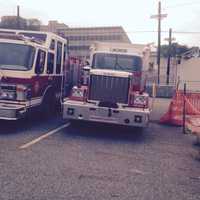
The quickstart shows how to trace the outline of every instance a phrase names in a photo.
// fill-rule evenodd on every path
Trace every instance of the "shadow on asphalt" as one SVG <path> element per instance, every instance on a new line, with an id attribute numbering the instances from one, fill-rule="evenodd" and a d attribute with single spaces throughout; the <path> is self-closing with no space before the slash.
<path id="1" fill-rule="evenodd" d="M 78 137 L 82 137 L 88 139 L 94 139 L 118 141 L 134 141 L 138 143 L 143 143 L 151 140 L 152 139 L 151 135 L 147 132 L 145 128 L 141 129 L 142 128 L 137 128 L 121 126 L 117 125 L 111 125 L 99 123 L 89 122 L 75 122 L 70 125 L 67 129 L 67 131 L 64 135 L 65 138 L 74 137 L 72 138 Z"/>
<path id="2" fill-rule="evenodd" d="M 128 127 L 116 125 L 111 125 L 99 123 L 87 122 L 77 122 L 71 124 L 65 131 L 64 140 L 70 137 L 74 138 L 78 137 L 82 137 L 86 139 L 97 139 L 101 140 L 122 141 L 133 141 L 139 143 L 143 143 L 149 141 L 149 142 L 153 139 L 151 134 L 149 134 L 148 128 L 141 129 L 139 128 Z M 34 114 L 25 119 L 21 119 L 16 121 L 12 121 L 0 120 L 0 135 L 13 135 L 20 134 L 28 130 L 32 131 L 31 130 L 39 128 L 41 126 L 49 126 L 49 124 L 63 124 L 67 122 L 63 120 L 61 115 L 53 116 L 46 118 L 41 117 L 37 114 Z"/>
<path id="3" fill-rule="evenodd" d="M 40 116 L 41 115 L 36 114 L 32 114 L 32 115 L 23 119 L 20 119 L 16 121 L 2 120 L 0 120 L 0 135 L 6 135 L 19 134 L 23 132 L 24 131 L 31 130 L 31 129 L 39 127 L 45 124 L 49 124 L 53 123 L 57 121 L 62 121 L 61 116 L 50 116 L 45 118 Z"/>

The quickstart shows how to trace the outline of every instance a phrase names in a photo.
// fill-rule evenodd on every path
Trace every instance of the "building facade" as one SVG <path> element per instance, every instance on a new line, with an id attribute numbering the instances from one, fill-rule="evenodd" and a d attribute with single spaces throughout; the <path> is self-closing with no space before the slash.
<path id="1" fill-rule="evenodd" d="M 37 19 L 35 18 L 31 18 L 29 19 L 23 18 L 19 16 L 3 16 L 1 17 L 0 28 L 12 29 L 16 29 L 31 30 L 39 31 L 40 29 L 41 22 Z"/>
<path id="2" fill-rule="evenodd" d="M 43 31 L 49 32 L 58 33 L 61 28 L 61 30 L 64 29 L 70 28 L 65 24 L 63 23 L 59 23 L 59 22 L 55 20 L 52 20 L 48 22 L 48 25 L 41 25 L 40 30 Z"/>
<path id="3" fill-rule="evenodd" d="M 56 33 L 69 40 L 69 45 L 70 55 L 75 57 L 84 58 L 88 58 L 89 56 L 90 50 L 90 46 L 96 41 L 108 42 L 127 43 L 131 43 L 131 42 L 123 28 L 121 26 L 99 27 L 81 27 L 73 28 L 69 27 L 65 24 L 59 23 L 56 21 L 50 21 L 48 25 L 46 26 L 41 26 L 41 30 L 44 31 L 48 31 Z"/>

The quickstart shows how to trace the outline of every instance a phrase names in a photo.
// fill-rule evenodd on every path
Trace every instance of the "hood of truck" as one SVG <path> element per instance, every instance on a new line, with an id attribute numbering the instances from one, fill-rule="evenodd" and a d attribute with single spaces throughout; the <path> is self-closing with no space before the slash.
<path id="1" fill-rule="evenodd" d="M 127 78 L 129 77 L 133 74 L 132 73 L 123 71 L 112 70 L 104 69 L 91 69 L 90 72 L 91 75 L 99 75 L 104 76 L 119 77 Z"/>
<path id="2" fill-rule="evenodd" d="M 33 74 L 32 70 L 27 71 L 11 70 L 6 70 L 0 69 L 0 80 L 3 79 L 12 78 L 25 79 L 23 78 L 28 79 L 30 79 L 33 75 Z"/>
<path id="3" fill-rule="evenodd" d="M 36 79 L 37 75 L 33 76 L 33 70 L 25 71 L 14 70 L 10 70 L 0 69 L 0 84 L 25 84 L 25 85 L 29 84 L 33 84 L 33 79 Z M 42 75 L 41 77 L 43 77 Z"/>
<path id="4" fill-rule="evenodd" d="M 0 85 L 1 83 L 6 84 L 24 84 L 24 83 L 26 84 L 30 82 L 32 76 L 31 76 L 30 72 L 21 72 L 21 73 L 17 71 L 9 70 L 0 70 Z"/>

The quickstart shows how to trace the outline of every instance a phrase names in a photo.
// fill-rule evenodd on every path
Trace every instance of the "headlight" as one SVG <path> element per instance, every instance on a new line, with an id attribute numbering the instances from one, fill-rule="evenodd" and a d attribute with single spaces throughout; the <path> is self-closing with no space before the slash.
<path id="1" fill-rule="evenodd" d="M 81 90 L 83 89 L 76 87 L 78 86 L 74 86 L 72 90 L 72 96 L 75 97 L 81 97 L 81 99 L 84 95 L 84 90 Z"/>
<path id="2" fill-rule="evenodd" d="M 16 98 L 16 93 L 15 92 L 5 91 L 1 91 L 0 95 L 0 99 L 9 100 L 15 100 Z"/>
<path id="3" fill-rule="evenodd" d="M 144 108 L 148 107 L 148 95 L 144 94 L 145 95 L 136 94 L 134 97 L 134 107 L 140 107 Z"/>
<path id="4" fill-rule="evenodd" d="M 14 93 L 8 93 L 8 99 L 16 99 L 16 94 Z"/>
<path id="5" fill-rule="evenodd" d="M 21 101 L 28 100 L 31 98 L 31 88 L 25 85 L 17 85 L 16 88 L 17 96 L 17 100 Z"/>
<path id="6" fill-rule="evenodd" d="M 144 105 L 146 102 L 146 97 L 142 96 L 136 96 L 134 99 L 134 104 L 139 104 Z"/>
<path id="7" fill-rule="evenodd" d="M 15 85 L 3 84 L 5 85 L 1 85 L 0 92 L 0 99 L 5 100 L 9 100 L 24 101 L 29 100 L 31 97 L 31 88 L 28 86 L 20 84 Z"/>
<path id="8" fill-rule="evenodd" d="M 83 86 L 84 87 L 77 88 L 79 87 L 75 86 L 72 88 L 71 97 L 69 98 L 76 100 L 78 100 L 83 101 L 86 95 L 87 88 Z"/>

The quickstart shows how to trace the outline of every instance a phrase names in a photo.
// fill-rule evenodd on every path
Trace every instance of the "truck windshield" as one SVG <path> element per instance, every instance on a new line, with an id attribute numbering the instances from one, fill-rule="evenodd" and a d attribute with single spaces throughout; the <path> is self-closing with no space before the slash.
<path id="1" fill-rule="evenodd" d="M 141 71 L 142 65 L 142 61 L 141 57 L 137 56 L 126 55 L 112 54 L 103 53 L 99 53 L 94 55 L 92 64 L 92 68 L 97 69 L 106 69 L 117 70 L 130 71 L 128 72 L 137 71 Z"/>
<path id="2" fill-rule="evenodd" d="M 0 69 L 11 70 L 17 70 L 26 71 L 31 69 L 32 68 L 35 52 L 35 48 L 28 45 L 19 44 L 9 43 L 0 43 Z"/>

